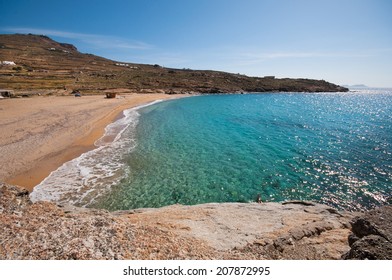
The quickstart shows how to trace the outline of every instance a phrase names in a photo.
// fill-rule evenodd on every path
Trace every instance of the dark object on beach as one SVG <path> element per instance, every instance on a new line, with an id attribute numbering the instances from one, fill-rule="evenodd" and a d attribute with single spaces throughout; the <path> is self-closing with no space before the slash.
<path id="1" fill-rule="evenodd" d="M 72 94 L 76 97 L 81 97 L 81 92 L 80 94 L 79 90 L 73 90 L 71 94 Z"/>
<path id="2" fill-rule="evenodd" d="M 106 93 L 106 97 L 109 98 L 115 98 L 116 97 L 116 93 L 110 92 L 112 93 Z"/>
<path id="3" fill-rule="evenodd" d="M 262 203 L 261 196 L 259 193 L 257 196 L 256 202 L 258 203 Z"/>
<path id="4" fill-rule="evenodd" d="M 9 90 L 2 90 L 1 88 L 0 92 L 0 96 L 4 98 L 10 98 L 14 97 L 14 95 L 13 91 Z"/>

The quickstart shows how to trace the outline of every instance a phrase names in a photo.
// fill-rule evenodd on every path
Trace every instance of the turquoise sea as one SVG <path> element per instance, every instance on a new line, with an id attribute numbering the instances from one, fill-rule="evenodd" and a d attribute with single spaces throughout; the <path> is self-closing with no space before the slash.
<path id="1" fill-rule="evenodd" d="M 83 206 L 103 208 L 113 210 L 163 206 L 177 203 L 189 205 L 210 202 L 254 202 L 259 194 L 263 201 L 308 200 L 324 203 L 341 209 L 356 210 L 365 209 L 392 202 L 392 90 L 377 89 L 345 93 L 279 93 L 216 95 L 197 96 L 162 102 L 124 112 L 124 117 L 107 129 L 107 134 L 117 135 L 115 142 L 106 143 L 104 138 L 97 142 L 98 148 L 62 166 L 38 186 L 31 195 L 34 200 L 46 199 Z"/>

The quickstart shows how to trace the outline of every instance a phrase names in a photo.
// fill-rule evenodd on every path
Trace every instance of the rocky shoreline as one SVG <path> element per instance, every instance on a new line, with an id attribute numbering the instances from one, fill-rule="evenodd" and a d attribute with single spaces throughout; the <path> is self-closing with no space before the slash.
<path id="1" fill-rule="evenodd" d="M 221 204 L 215 203 L 191 206 L 176 205 L 155 209 L 141 209 L 112 212 L 68 206 L 61 206 L 48 202 L 32 203 L 29 198 L 29 192 L 23 188 L 4 184 L 0 184 L 0 259 L 30 259 L 34 260 L 51 259 L 342 259 L 392 259 L 391 243 L 392 207 L 387 206 L 362 214 L 339 211 L 327 206 L 310 202 L 296 201 L 280 203 L 225 203 Z"/>

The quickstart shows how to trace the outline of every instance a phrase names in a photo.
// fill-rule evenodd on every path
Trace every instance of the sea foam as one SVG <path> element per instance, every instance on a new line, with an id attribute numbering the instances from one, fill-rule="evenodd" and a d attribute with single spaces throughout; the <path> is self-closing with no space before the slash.
<path id="1" fill-rule="evenodd" d="M 134 133 L 136 127 L 140 116 L 138 109 L 154 104 L 163 100 L 158 100 L 150 103 L 129 109 L 123 111 L 123 117 L 108 125 L 103 136 L 95 142 L 96 149 L 89 151 L 74 159 L 65 163 L 53 172 L 38 185 L 34 189 L 30 196 L 32 202 L 41 201 L 54 201 L 60 204 L 70 204 L 78 206 L 87 207 L 96 201 L 96 199 L 108 193 L 112 187 L 119 183 L 121 179 L 127 176 L 127 170 L 124 163 L 124 156 L 134 149 L 137 145 Z"/>

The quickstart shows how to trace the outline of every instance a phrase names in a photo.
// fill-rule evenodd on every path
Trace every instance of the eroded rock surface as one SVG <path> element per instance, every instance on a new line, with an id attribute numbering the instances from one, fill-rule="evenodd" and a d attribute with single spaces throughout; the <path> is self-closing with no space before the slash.
<path id="1" fill-rule="evenodd" d="M 133 250 L 132 244 L 133 236 L 132 228 L 121 223 L 121 219 L 115 219 L 109 212 L 101 210 L 77 211 L 70 212 L 49 202 L 31 203 L 26 190 L 3 184 L 0 188 L 0 259 L 121 259 L 126 258 L 128 252 Z"/>
<path id="2" fill-rule="evenodd" d="M 350 249 L 347 240 L 351 227 L 349 222 L 354 217 L 351 213 L 339 212 L 328 206 L 307 202 L 263 203 L 215 203 L 191 206 L 174 205 L 157 209 L 141 209 L 111 213 L 104 210 L 87 209 L 69 206 L 61 207 L 49 202 L 30 203 L 28 192 L 22 188 L 0 184 L 0 259 L 337 259 Z"/>
<path id="3" fill-rule="evenodd" d="M 344 259 L 365 259 L 392 260 L 392 206 L 384 206 L 370 211 L 361 216 L 355 217 L 352 222 L 352 229 L 353 233 L 349 236 L 349 241 L 351 249 L 348 253 L 344 255 Z"/>
<path id="4" fill-rule="evenodd" d="M 223 258 L 254 259 L 337 259 L 349 249 L 347 238 L 350 226 L 349 221 L 353 216 L 349 213 L 340 213 L 328 206 L 310 203 L 286 202 L 288 203 L 264 203 L 260 204 L 252 203 L 243 204 L 239 203 L 229 203 L 221 204 L 215 203 L 192 206 L 175 205 L 158 209 L 139 209 L 129 216 L 133 224 L 143 224 L 162 229 L 174 231 L 178 234 L 185 237 L 192 237 L 203 242 L 218 252 L 223 252 Z"/>

